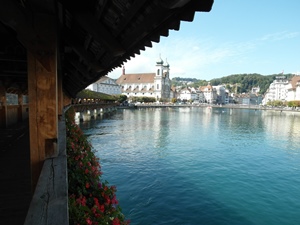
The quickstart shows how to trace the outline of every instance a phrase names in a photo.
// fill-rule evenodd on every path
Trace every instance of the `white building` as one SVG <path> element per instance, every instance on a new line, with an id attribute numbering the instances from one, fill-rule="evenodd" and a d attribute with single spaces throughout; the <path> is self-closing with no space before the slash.
<path id="1" fill-rule="evenodd" d="M 127 95 L 128 98 L 133 97 L 152 97 L 158 100 L 163 99 L 169 99 L 174 95 L 171 95 L 171 81 L 169 75 L 170 66 L 166 59 L 165 63 L 160 57 L 156 62 L 155 73 L 143 73 L 125 74 L 125 69 L 123 66 L 123 72 L 121 76 L 117 80 L 117 84 L 121 86 L 121 90 L 122 94 Z"/>
<path id="2" fill-rule="evenodd" d="M 285 76 L 277 76 L 275 80 L 271 83 L 269 89 L 268 89 L 262 102 L 263 104 L 267 104 L 268 101 L 272 101 L 276 100 L 285 101 L 287 98 L 288 90 L 288 86 L 289 82 L 286 78 Z"/>
<path id="3" fill-rule="evenodd" d="M 184 88 L 180 91 L 179 95 L 179 98 L 183 101 L 192 101 L 197 100 L 199 99 L 195 89 L 194 88 L 190 88 L 186 87 L 188 88 Z"/>
<path id="4" fill-rule="evenodd" d="M 205 100 L 206 103 L 212 104 L 216 103 L 217 97 L 217 93 L 216 89 L 211 86 L 209 81 L 208 86 L 202 86 L 199 88 L 202 93 L 203 93 Z"/>
<path id="5" fill-rule="evenodd" d="M 111 95 L 117 95 L 121 94 L 121 87 L 117 84 L 115 79 L 112 79 L 106 76 L 105 76 L 101 78 L 96 82 L 92 84 L 92 90 L 94 91 L 103 93 Z"/>
<path id="6" fill-rule="evenodd" d="M 287 96 L 286 101 L 300 101 L 300 76 L 294 76 L 286 87 L 287 89 Z"/>
<path id="7" fill-rule="evenodd" d="M 252 87 L 251 92 L 252 93 L 258 94 L 260 91 L 260 87 L 259 86 L 257 87 Z"/>

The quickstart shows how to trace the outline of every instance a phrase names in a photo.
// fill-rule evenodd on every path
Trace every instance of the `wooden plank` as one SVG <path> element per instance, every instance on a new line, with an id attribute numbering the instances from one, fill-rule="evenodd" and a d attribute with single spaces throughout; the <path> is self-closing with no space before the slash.
<path id="1" fill-rule="evenodd" d="M 69 225 L 68 210 L 68 203 L 67 168 L 66 145 L 66 131 L 64 118 L 62 115 L 62 119 L 59 123 L 59 137 L 58 141 L 59 151 L 59 155 L 58 157 L 45 160 L 45 162 L 37 184 L 36 189 L 31 202 L 24 225 Z"/>
<path id="2" fill-rule="evenodd" d="M 61 156 L 54 158 L 45 160 L 45 162 L 34 194 L 27 215 L 24 225 L 68 225 L 68 215 L 67 182 L 67 161 L 66 156 Z"/>

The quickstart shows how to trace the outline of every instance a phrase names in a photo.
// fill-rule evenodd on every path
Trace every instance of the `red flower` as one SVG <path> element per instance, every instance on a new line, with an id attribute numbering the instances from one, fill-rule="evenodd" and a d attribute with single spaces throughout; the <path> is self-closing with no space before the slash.
<path id="1" fill-rule="evenodd" d="M 85 187 L 88 188 L 90 187 L 90 184 L 88 183 L 86 183 Z"/>
<path id="2" fill-rule="evenodd" d="M 116 197 L 115 195 L 111 201 L 112 204 L 118 204 L 118 202 L 116 198 Z"/>
<path id="3" fill-rule="evenodd" d="M 99 209 L 102 213 L 103 211 L 104 213 L 105 209 L 104 205 L 100 205 Z"/>
<path id="4" fill-rule="evenodd" d="M 83 196 L 81 196 L 77 199 L 76 200 L 77 204 L 79 204 L 83 206 L 87 205 L 86 204 L 86 198 Z"/>
<path id="5" fill-rule="evenodd" d="M 88 225 L 92 225 L 92 222 L 89 217 L 88 219 L 87 217 L 86 222 Z"/>
<path id="6" fill-rule="evenodd" d="M 120 225 L 120 220 L 118 218 L 114 218 L 113 222 L 112 220 L 112 225 Z"/>

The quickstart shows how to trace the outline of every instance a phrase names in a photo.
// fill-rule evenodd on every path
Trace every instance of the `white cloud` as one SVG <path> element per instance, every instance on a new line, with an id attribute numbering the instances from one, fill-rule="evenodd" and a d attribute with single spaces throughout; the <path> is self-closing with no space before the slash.
<path id="1" fill-rule="evenodd" d="M 201 39 L 197 36 L 193 36 L 186 38 L 172 38 L 170 37 L 161 39 L 160 43 L 153 43 L 153 48 L 148 48 L 139 55 L 137 55 L 125 64 L 126 73 L 138 73 L 155 72 L 155 63 L 160 54 L 163 60 L 167 59 L 170 66 L 170 72 L 171 78 L 176 77 L 188 77 L 208 80 L 216 77 L 220 77 L 229 74 L 230 68 L 231 66 L 231 71 L 236 71 L 239 67 L 242 71 L 239 72 L 248 72 L 249 69 L 258 70 L 249 65 L 250 62 L 261 65 L 262 61 L 256 57 L 251 59 L 252 55 L 255 51 L 259 51 L 254 54 L 260 54 L 260 48 L 264 45 L 266 41 L 275 41 L 292 38 L 299 36 L 300 32 L 279 32 L 277 33 L 269 34 L 257 39 L 245 41 L 233 42 L 235 41 L 222 43 L 218 42 L 213 38 L 209 39 Z M 118 78 L 122 72 L 122 68 L 118 68 L 108 75 L 113 78 Z"/>
<path id="2" fill-rule="evenodd" d="M 284 32 L 279 32 L 265 35 L 259 40 L 266 41 L 279 41 L 281 40 L 294 38 L 298 36 L 299 36 L 300 32 L 292 32 L 282 31 Z"/>

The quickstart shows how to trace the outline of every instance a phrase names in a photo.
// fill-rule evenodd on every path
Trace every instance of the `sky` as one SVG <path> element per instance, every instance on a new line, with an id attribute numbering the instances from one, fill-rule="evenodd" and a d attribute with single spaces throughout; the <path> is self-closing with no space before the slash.
<path id="1" fill-rule="evenodd" d="M 170 78 L 178 77 L 187 78 L 194 78 L 204 80 L 209 80 L 234 74 L 257 73 L 264 75 L 287 73 L 300 74 L 300 0 L 215 0 L 211 12 L 196 12 L 193 22 L 181 22 L 179 31 L 170 30 L 168 37 L 161 37 L 160 43 L 153 43 L 153 48 L 147 48 L 124 64 L 126 73 L 144 73 L 155 72 L 156 60 L 160 57 L 168 62 L 170 66 Z M 117 79 L 122 74 L 122 68 L 118 67 L 107 75 L 111 78 Z"/>

